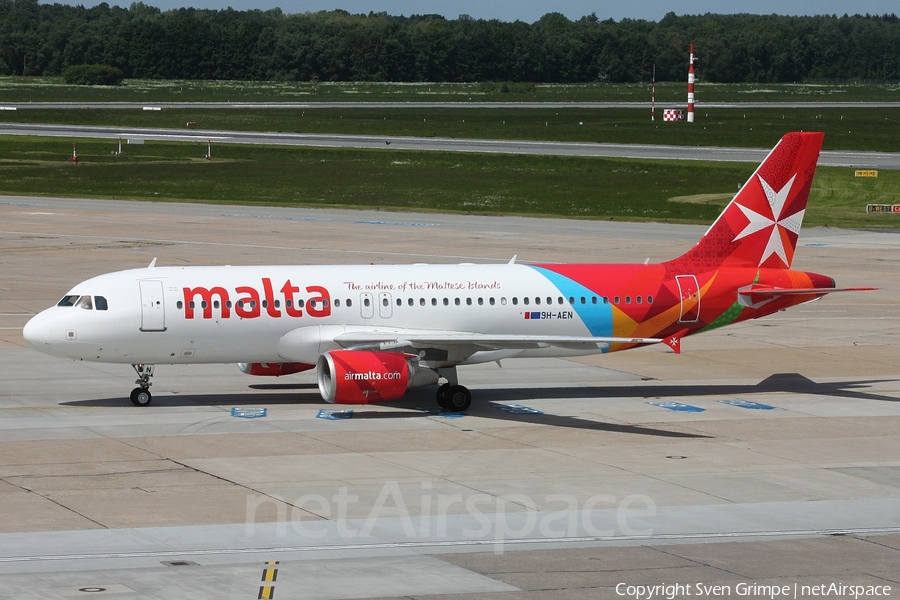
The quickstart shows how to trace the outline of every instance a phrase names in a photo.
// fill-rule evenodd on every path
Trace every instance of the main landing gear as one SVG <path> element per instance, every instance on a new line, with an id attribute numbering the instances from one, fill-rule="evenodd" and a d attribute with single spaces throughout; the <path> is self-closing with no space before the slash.
<path id="1" fill-rule="evenodd" d="M 438 403 L 441 408 L 449 412 L 464 412 L 471 406 L 472 398 L 470 391 L 466 387 L 459 385 L 455 367 L 447 369 L 439 369 L 440 375 L 448 380 L 437 389 L 436 398 Z"/>
<path id="2" fill-rule="evenodd" d="M 148 406 L 151 402 L 152 396 L 148 388 L 153 384 L 149 381 L 154 372 L 155 366 L 151 364 L 131 364 L 139 378 L 134 382 L 140 387 L 135 388 L 130 395 L 131 402 L 136 406 Z"/>

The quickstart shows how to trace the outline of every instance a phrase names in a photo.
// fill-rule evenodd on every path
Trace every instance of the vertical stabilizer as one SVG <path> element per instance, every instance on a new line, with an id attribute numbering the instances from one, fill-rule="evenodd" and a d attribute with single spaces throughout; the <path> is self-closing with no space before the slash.
<path id="1" fill-rule="evenodd" d="M 790 268 L 801 226 L 824 133 L 787 133 L 769 154 L 706 233 L 691 250 L 668 264 L 681 272 L 696 272 L 713 270 L 719 267 Z"/>

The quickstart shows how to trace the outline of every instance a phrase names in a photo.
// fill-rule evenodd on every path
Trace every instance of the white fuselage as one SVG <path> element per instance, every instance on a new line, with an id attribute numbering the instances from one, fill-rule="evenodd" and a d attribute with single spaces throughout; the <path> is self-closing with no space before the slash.
<path id="1" fill-rule="evenodd" d="M 336 344 L 320 344 L 318 332 L 399 329 L 462 331 L 491 334 L 566 335 L 591 335 L 582 317 L 590 309 L 594 329 L 607 318 L 608 308 L 575 298 L 576 305 L 539 271 L 526 265 L 464 265 L 159 267 L 122 271 L 99 276 L 76 285 L 65 297 L 103 297 L 107 310 L 74 306 L 56 306 L 39 313 L 26 327 L 25 336 L 35 348 L 53 355 L 93 361 L 120 363 L 154 363 L 307 362 L 314 364 L 319 353 L 337 348 Z M 586 353 L 558 348 L 512 350 L 502 355 L 484 355 L 484 361 L 513 355 L 558 356 Z M 294 332 L 291 345 L 278 344 L 288 332 Z M 466 362 L 481 362 L 475 356 Z"/>

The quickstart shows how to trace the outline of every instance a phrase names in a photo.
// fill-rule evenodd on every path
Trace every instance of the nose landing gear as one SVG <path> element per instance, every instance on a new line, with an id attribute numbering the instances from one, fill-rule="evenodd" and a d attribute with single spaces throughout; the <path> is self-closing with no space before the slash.
<path id="1" fill-rule="evenodd" d="M 131 364 L 139 378 L 134 382 L 140 387 L 135 388 L 130 395 L 131 402 L 136 406 L 147 406 L 151 403 L 152 397 L 149 388 L 152 384 L 149 379 L 153 376 L 155 365 L 142 363 L 140 364 Z"/>

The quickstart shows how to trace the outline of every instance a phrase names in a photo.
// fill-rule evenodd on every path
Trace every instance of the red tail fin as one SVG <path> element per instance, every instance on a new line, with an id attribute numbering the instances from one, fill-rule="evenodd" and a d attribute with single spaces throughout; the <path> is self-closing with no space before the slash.
<path id="1" fill-rule="evenodd" d="M 696 272 L 714 269 L 721 266 L 742 267 L 790 268 L 824 135 L 823 133 L 788 133 L 778 143 L 706 233 L 690 251 L 669 263 L 683 272 Z"/>

